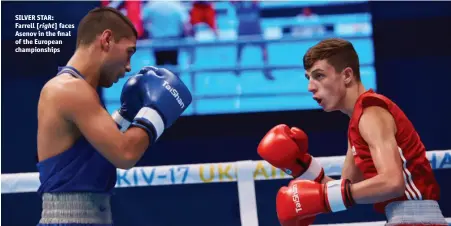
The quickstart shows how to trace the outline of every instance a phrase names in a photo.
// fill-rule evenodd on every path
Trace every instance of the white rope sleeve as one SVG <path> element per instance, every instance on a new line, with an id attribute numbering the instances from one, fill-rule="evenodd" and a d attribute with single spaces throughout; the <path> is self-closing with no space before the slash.
<path id="1" fill-rule="evenodd" d="M 265 161 L 240 161 L 238 162 L 210 163 L 204 164 L 179 165 L 148 167 L 137 167 L 127 170 L 117 169 L 117 176 L 116 187 L 121 188 L 143 186 L 177 185 L 203 183 L 237 182 L 238 186 L 240 215 L 242 226 L 258 226 L 258 221 L 254 180 L 261 180 L 286 179 L 293 179 L 290 175 L 285 174 L 282 170 L 275 168 Z M 16 174 L 2 174 L 1 179 L 2 183 L 1 190 L 3 194 L 30 192 L 36 192 L 40 184 L 38 173 L 20 173 Z M 451 150 L 444 150 L 442 151 L 428 151 L 427 156 L 433 169 L 435 170 L 451 168 Z M 324 157 L 316 158 L 323 167 L 327 176 L 337 176 L 341 175 L 341 171 L 345 156 L 337 156 L 333 157 Z"/>
<path id="2" fill-rule="evenodd" d="M 209 163 L 201 164 L 179 165 L 160 166 L 150 167 L 135 167 L 127 170 L 117 169 L 117 176 L 116 187 L 121 188 L 143 186 L 178 185 L 189 184 L 210 183 L 237 182 L 237 162 L 225 162 L 221 163 Z M 36 192 L 39 186 L 39 174 L 35 172 L 31 173 L 1 174 L 1 180 L 2 185 L 1 190 L 2 194 L 11 193 Z M 240 169 L 247 170 L 253 174 L 253 180 L 293 179 L 292 177 L 279 169 L 275 168 L 265 161 L 250 161 L 245 164 L 239 164 Z M 427 156 L 433 169 L 435 170 L 444 169 L 451 169 L 451 150 L 443 150 L 439 151 L 428 151 Z M 340 176 L 345 156 L 335 156 L 333 157 L 322 157 L 316 158 L 323 167 L 327 176 Z"/>
<path id="3" fill-rule="evenodd" d="M 241 225 L 250 226 L 258 226 L 258 219 L 256 199 L 255 189 L 255 185 L 253 177 L 253 172 L 249 166 L 252 166 L 253 161 L 241 161 L 236 163 L 237 176 L 240 214 Z"/>

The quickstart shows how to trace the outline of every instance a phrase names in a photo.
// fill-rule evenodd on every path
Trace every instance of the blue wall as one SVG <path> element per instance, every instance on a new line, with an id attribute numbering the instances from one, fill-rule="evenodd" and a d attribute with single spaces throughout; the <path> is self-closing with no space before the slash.
<path id="1" fill-rule="evenodd" d="M 449 66 L 451 59 L 451 2 L 370 2 L 374 26 L 375 60 L 378 90 L 398 103 L 415 125 L 428 149 L 451 149 L 450 129 L 451 125 L 451 114 L 449 85 L 451 81 Z M 343 155 L 346 149 L 347 118 L 339 113 L 324 113 L 318 110 L 255 114 L 182 117 L 163 137 L 160 143 L 146 154 L 139 165 L 153 165 L 229 161 L 248 159 L 259 159 L 255 151 L 258 141 L 269 128 L 278 123 L 285 123 L 305 128 L 311 139 L 312 153 L 317 156 Z M 38 54 L 32 56 L 13 53 L 13 15 L 33 13 L 50 14 L 74 23 L 93 6 L 93 2 L 62 3 L 50 2 L 42 3 L 2 2 L 2 9 L 2 150 L 2 173 L 35 172 L 36 134 L 36 108 L 40 89 L 44 83 L 56 73 L 56 66 L 65 64 L 75 46 L 69 39 L 58 59 Z M 173 225 L 181 221 L 186 225 L 239 225 L 239 216 L 236 184 L 212 184 L 129 188 L 116 190 L 117 195 L 113 199 L 115 218 L 117 225 Z M 2 224 L 14 226 L 35 224 L 39 218 L 40 212 L 39 197 L 33 193 L 2 195 Z M 260 225 L 277 225 L 274 206 L 274 196 L 280 186 L 287 184 L 285 180 L 256 182 Z M 346 212 L 319 217 L 317 223 L 364 220 L 383 220 L 383 216 L 371 213 L 371 206 L 362 206 Z M 450 189 L 449 170 L 435 172 L 444 192 Z M 451 217 L 450 193 L 442 192 L 441 208 L 447 217 Z M 200 204 L 195 209 L 191 204 Z"/>

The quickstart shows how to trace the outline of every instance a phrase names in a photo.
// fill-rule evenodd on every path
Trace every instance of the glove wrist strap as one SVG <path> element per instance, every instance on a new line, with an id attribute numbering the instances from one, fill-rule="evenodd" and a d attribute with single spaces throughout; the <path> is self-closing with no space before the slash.
<path id="1" fill-rule="evenodd" d="M 339 180 L 336 180 L 330 181 L 325 184 L 326 196 L 326 201 L 331 212 L 337 212 L 345 210 L 355 204 L 355 202 L 352 196 L 351 191 L 351 182 L 347 179 L 343 180 L 343 179 Z"/>
<path id="2" fill-rule="evenodd" d="M 122 117 L 123 116 L 119 114 L 119 110 L 118 112 L 117 110 L 113 112 L 112 117 L 119 127 L 119 129 L 123 132 L 127 130 L 131 123 L 126 119 Z"/>
<path id="3" fill-rule="evenodd" d="M 351 190 L 351 183 L 349 179 L 346 179 L 345 181 L 344 188 L 345 202 L 347 208 L 351 207 L 351 206 L 355 205 L 355 201 L 352 195 Z"/>
<path id="4" fill-rule="evenodd" d="M 153 142 L 157 139 L 155 139 L 156 135 L 155 137 L 155 130 L 153 128 L 149 128 L 149 126 L 147 126 L 136 121 L 135 121 L 130 125 L 133 127 L 138 127 L 146 131 L 148 135 L 150 142 L 150 144 L 155 143 Z"/>
<path id="5" fill-rule="evenodd" d="M 324 172 L 323 168 L 319 162 L 313 157 L 311 158 L 311 162 L 308 168 L 303 174 L 296 178 L 296 179 L 307 180 L 315 181 L 320 183 L 324 177 Z"/>
<path id="6" fill-rule="evenodd" d="M 144 107 L 140 109 L 140 110 L 137 114 L 134 119 L 134 121 L 147 126 L 152 126 L 154 130 L 156 135 L 155 140 L 157 140 L 161 135 L 164 131 L 165 126 L 162 118 L 159 113 L 155 110 L 151 108 L 147 107 Z"/>

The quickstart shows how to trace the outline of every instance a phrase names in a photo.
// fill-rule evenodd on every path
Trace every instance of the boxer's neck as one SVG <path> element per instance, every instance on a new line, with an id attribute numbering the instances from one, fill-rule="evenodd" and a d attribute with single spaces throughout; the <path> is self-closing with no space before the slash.
<path id="1" fill-rule="evenodd" d="M 348 88 L 346 95 L 343 102 L 343 106 L 341 110 L 341 112 L 345 113 L 346 114 L 350 117 L 351 117 L 354 110 L 354 107 L 356 102 L 360 95 L 364 93 L 366 91 L 365 88 L 361 82 L 355 82 L 352 86 Z"/>
<path id="2" fill-rule="evenodd" d="M 100 76 L 100 70 L 101 62 L 98 60 L 102 58 L 96 55 L 96 51 L 93 50 L 93 47 L 88 47 L 86 48 L 80 48 L 76 50 L 76 51 L 69 61 L 68 60 L 67 66 L 71 66 L 78 70 L 84 77 L 85 79 L 92 87 L 97 88 L 99 82 Z"/>

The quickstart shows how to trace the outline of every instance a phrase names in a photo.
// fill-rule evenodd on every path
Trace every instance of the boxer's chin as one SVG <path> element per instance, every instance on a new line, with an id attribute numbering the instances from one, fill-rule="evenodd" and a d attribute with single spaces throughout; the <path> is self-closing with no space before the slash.
<path id="1" fill-rule="evenodd" d="M 320 105 L 323 109 L 326 112 L 330 112 L 337 111 L 339 108 L 338 103 L 333 101 L 334 100 L 327 100 L 327 101 L 323 99 Z"/>
<path id="2" fill-rule="evenodd" d="M 328 105 L 327 102 L 323 99 L 319 104 L 321 107 L 325 112 L 329 112 L 331 111 L 329 103 Z"/>
<path id="3" fill-rule="evenodd" d="M 106 82 L 108 83 L 103 83 L 99 85 L 104 88 L 108 88 L 113 87 L 111 86 L 115 83 L 113 82 Z"/>
<path id="4" fill-rule="evenodd" d="M 323 110 L 326 112 L 330 112 L 339 111 L 340 109 L 339 107 L 335 106 L 326 106 L 328 107 L 323 107 Z"/>
<path id="5" fill-rule="evenodd" d="M 327 112 L 332 112 L 337 110 L 335 106 L 328 104 L 330 105 L 325 104 L 327 105 L 322 106 L 324 111 Z"/>

